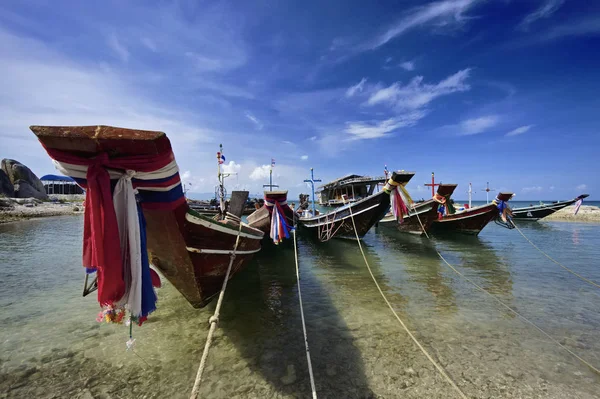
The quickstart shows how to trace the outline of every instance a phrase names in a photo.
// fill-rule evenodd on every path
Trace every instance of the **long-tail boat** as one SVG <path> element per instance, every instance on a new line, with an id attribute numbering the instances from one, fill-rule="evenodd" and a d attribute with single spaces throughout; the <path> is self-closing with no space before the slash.
<path id="1" fill-rule="evenodd" d="M 360 239 L 384 216 L 390 205 L 390 193 L 406 179 L 407 175 L 403 172 L 393 172 L 391 177 L 386 184 L 383 190 L 379 192 L 357 201 L 335 209 L 327 213 L 322 214 L 317 211 L 311 211 L 307 209 L 306 203 L 300 205 L 304 210 L 297 221 L 302 228 L 323 242 L 327 241 L 334 237 L 347 238 L 356 238 L 355 229 Z M 353 225 L 352 218 L 355 220 Z"/>
<path id="2" fill-rule="evenodd" d="M 567 201 L 559 201 L 548 204 L 531 205 L 527 207 L 515 208 L 512 209 L 513 218 L 518 219 L 535 221 L 554 213 L 580 200 L 587 198 L 590 194 L 582 194 L 575 198 Z"/>
<path id="3" fill-rule="evenodd" d="M 512 216 L 510 208 L 507 203 L 515 194 L 500 192 L 492 203 L 487 204 L 470 208 L 465 208 L 461 211 L 456 211 L 449 196 L 444 198 L 439 207 L 439 218 L 432 223 L 431 230 L 433 233 L 456 232 L 473 235 L 478 235 L 485 226 L 494 219 L 501 225 L 510 229 L 514 227 L 510 221 Z"/>
<path id="4" fill-rule="evenodd" d="M 31 128 L 60 171 L 76 180 L 86 191 L 84 234 L 84 267 L 97 273 L 98 297 L 102 306 L 123 303 L 123 292 L 136 291 L 135 268 L 128 259 L 127 250 L 135 249 L 139 238 L 142 244 L 137 246 L 142 258 L 142 268 L 150 263 L 161 272 L 194 307 L 203 307 L 220 291 L 238 235 L 239 240 L 233 261 L 230 278 L 239 272 L 260 249 L 264 232 L 240 222 L 240 217 L 248 192 L 234 192 L 227 213 L 221 198 L 222 214 L 214 218 L 202 215 L 190 209 L 183 193 L 179 172 L 169 140 L 164 132 L 127 129 L 107 126 L 32 126 Z M 139 219 L 139 237 L 129 234 L 136 221 L 122 227 L 122 221 Z M 142 280 L 142 303 L 147 287 L 146 280 Z M 125 208 L 121 202 L 123 193 L 128 194 Z M 222 184 L 220 169 L 221 159 L 219 155 L 219 179 Z M 126 187 L 122 192 L 116 192 L 120 187 Z"/>
<path id="5" fill-rule="evenodd" d="M 392 206 L 392 208 L 379 223 L 379 226 L 387 228 L 393 228 L 403 232 L 419 235 L 424 234 L 429 231 L 434 221 L 438 219 L 438 208 L 440 201 L 452 194 L 457 186 L 456 184 L 439 184 L 436 194 L 431 199 L 415 203 L 410 196 L 404 187 L 409 180 L 414 176 L 414 172 L 406 172 L 408 177 L 401 187 L 398 188 L 398 204 L 404 203 L 405 208 L 404 211 L 398 210 L 398 206 Z"/>

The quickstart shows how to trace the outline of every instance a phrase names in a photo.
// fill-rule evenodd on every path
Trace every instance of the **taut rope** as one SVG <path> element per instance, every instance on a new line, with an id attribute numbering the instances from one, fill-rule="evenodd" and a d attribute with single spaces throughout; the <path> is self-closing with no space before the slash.
<path id="1" fill-rule="evenodd" d="M 236 257 L 236 252 L 240 239 L 240 235 L 242 227 L 242 223 L 240 221 L 238 232 L 233 250 L 230 256 L 230 260 L 217 303 L 214 314 L 209 318 L 210 327 L 204 349 L 190 398 L 195 399 L 198 397 L 202 377 L 206 363 L 206 360 L 212 343 L 212 339 L 217 327 L 219 320 L 220 310 L 223 300 L 229 277 L 233 263 Z"/>
<path id="2" fill-rule="evenodd" d="M 600 370 L 598 369 L 563 345 L 530 320 L 506 304 L 488 291 L 477 284 L 461 273 L 448 262 L 437 249 L 435 249 L 437 254 L 448 267 L 461 277 L 462 277 L 478 289 L 488 295 L 505 308 L 535 328 L 539 331 L 554 343 L 572 355 L 583 363 L 596 373 L 600 375 Z M 419 217 L 418 220 L 427 238 L 430 239 L 430 237 L 427 233 Z"/>
<path id="3" fill-rule="evenodd" d="M 306 354 L 308 368 L 312 392 L 312 398 L 317 399 L 317 395 L 312 367 L 308 341 L 302 301 L 301 288 L 300 283 L 299 268 L 297 248 L 296 233 L 295 227 L 292 231 L 294 243 L 294 248 L 297 280 L 298 294 L 302 324 Z"/>
<path id="4" fill-rule="evenodd" d="M 366 265 L 371 276 L 380 294 L 398 321 L 414 342 L 428 359 L 456 391 L 462 399 L 467 399 L 467 397 L 451 378 L 447 374 L 442 367 L 438 364 L 410 331 L 402 320 L 398 315 L 380 287 L 373 273 L 367 260 L 358 235 L 355 224 L 351 208 L 350 206 L 350 214 L 354 230 L 360 250 Z"/>
<path id="5" fill-rule="evenodd" d="M 523 233 L 513 221 L 513 224 L 515 227 L 524 238 L 535 248 L 541 253 L 553 262 L 555 263 L 567 271 L 572 274 L 591 285 L 595 286 L 596 288 L 600 288 L 600 285 L 580 275 L 571 269 L 565 266 L 551 257 L 534 244 L 530 239 L 523 234 Z"/>

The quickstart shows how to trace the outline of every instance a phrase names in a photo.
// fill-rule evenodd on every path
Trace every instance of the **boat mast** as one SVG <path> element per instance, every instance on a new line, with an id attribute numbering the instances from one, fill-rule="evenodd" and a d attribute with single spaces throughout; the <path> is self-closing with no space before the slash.
<path id="1" fill-rule="evenodd" d="M 440 183 L 436 184 L 434 178 L 434 172 L 432 172 L 431 183 L 432 184 L 428 184 L 426 183 L 423 185 L 427 186 L 431 186 L 432 192 L 432 197 L 436 196 L 435 195 L 435 187 L 440 185 L 438 184 Z"/>
<path id="2" fill-rule="evenodd" d="M 223 154 L 223 147 L 221 143 L 219 147 L 219 152 L 217 156 L 218 166 L 218 170 L 219 192 L 219 198 L 221 213 L 224 213 L 225 209 L 224 188 L 224 177 L 225 177 L 221 171 L 221 166 L 222 162 L 221 158 Z"/>
<path id="3" fill-rule="evenodd" d="M 314 179 L 314 172 L 312 167 L 311 170 L 311 178 L 309 179 L 305 179 L 304 182 L 311 183 L 312 191 L 312 202 L 313 212 L 313 216 L 316 215 L 315 196 L 314 182 L 321 182 L 321 180 L 319 179 Z"/>
<path id="4" fill-rule="evenodd" d="M 273 187 L 280 187 L 277 185 L 272 183 L 272 174 L 275 161 L 272 159 L 270 170 L 270 174 L 269 183 L 268 185 L 263 185 L 263 188 L 268 187 L 269 187 L 269 191 L 272 191 Z"/>
<path id="5" fill-rule="evenodd" d="M 472 206 L 472 185 L 473 184 L 469 183 L 469 188 L 468 192 L 469 198 L 468 196 L 469 200 L 469 210 Z"/>
<path id="6" fill-rule="evenodd" d="M 486 203 L 489 203 L 489 192 L 491 191 L 495 191 L 495 189 L 490 189 L 489 186 L 489 181 L 488 183 L 487 181 L 485 190 L 486 192 Z"/>

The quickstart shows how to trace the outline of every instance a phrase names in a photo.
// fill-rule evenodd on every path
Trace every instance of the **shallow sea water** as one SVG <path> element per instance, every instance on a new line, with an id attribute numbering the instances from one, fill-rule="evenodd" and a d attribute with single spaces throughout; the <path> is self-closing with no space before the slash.
<path id="1" fill-rule="evenodd" d="M 510 231 L 491 224 L 477 237 L 465 237 L 426 239 L 375 228 L 363 239 L 366 256 L 383 291 L 412 332 L 466 394 L 473 398 L 597 398 L 600 377 L 563 349 L 450 270 L 435 253 L 436 247 L 455 268 L 545 330 L 552 337 L 600 369 L 600 290 L 572 276 L 531 247 L 515 230 Z M 193 309 L 165 279 L 159 293 L 159 308 L 142 327 L 134 327 L 135 353 L 125 351 L 128 327 L 96 323 L 96 296 L 81 297 L 84 272 L 80 265 L 82 218 L 60 217 L 0 225 L 0 398 L 185 398 L 189 397 L 205 341 L 214 304 L 200 310 Z M 396 321 L 371 280 L 355 240 L 334 240 L 323 245 L 300 237 L 299 250 L 302 293 L 317 392 L 320 398 L 451 398 L 457 396 Z M 311 397 L 296 287 L 293 249 L 277 248 L 263 252 L 229 284 L 219 327 L 208 360 L 200 397 L 294 398 Z M 521 222 L 521 230 L 544 251 L 591 280 L 600 282 L 600 225 L 586 224 Z"/>

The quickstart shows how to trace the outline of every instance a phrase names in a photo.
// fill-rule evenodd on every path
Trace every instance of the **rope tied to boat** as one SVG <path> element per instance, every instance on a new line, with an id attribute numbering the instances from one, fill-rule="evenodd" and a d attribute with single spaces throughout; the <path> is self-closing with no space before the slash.
<path id="1" fill-rule="evenodd" d="M 233 263 L 236 257 L 236 251 L 240 241 L 242 227 L 242 223 L 239 223 L 239 228 L 233 250 L 230 256 L 230 260 L 219 295 L 214 314 L 209 319 L 209 323 L 210 327 L 202 356 L 190 397 L 192 399 L 196 399 L 198 396 L 201 383 L 208 355 L 212 342 L 213 337 L 219 322 L 220 311 Z"/>
<path id="2" fill-rule="evenodd" d="M 350 214 L 354 230 L 359 248 L 370 275 L 374 282 L 380 294 L 398 321 L 416 345 L 446 380 L 455 390 L 462 399 L 467 399 L 467 397 L 445 371 L 433 358 L 421 344 L 411 332 L 399 316 L 383 292 L 372 271 L 363 249 L 360 238 L 358 235 L 353 216 L 352 210 L 350 208 Z"/>
<path id="3" fill-rule="evenodd" d="M 294 244 L 294 248 L 296 271 L 298 294 L 301 318 L 304 337 L 305 349 L 310 380 L 312 393 L 312 398 L 317 399 L 316 387 L 315 384 L 309 347 L 305 319 L 303 309 L 300 280 L 299 269 L 298 255 L 297 248 L 296 229 L 294 228 L 292 232 Z"/>
<path id="4" fill-rule="evenodd" d="M 513 221 L 513 225 L 522 236 L 536 249 L 550 260 L 558 265 L 570 273 L 574 275 L 583 281 L 597 288 L 600 288 L 600 285 L 591 280 L 584 277 L 564 265 L 553 258 L 543 251 L 537 246 L 527 237 L 524 234 Z"/>
<path id="5" fill-rule="evenodd" d="M 600 375 L 600 370 L 576 354 L 551 336 L 545 331 L 520 313 L 509 306 L 499 299 L 494 295 L 484 288 L 480 286 L 460 272 L 449 263 L 437 249 L 435 249 L 436 253 L 447 266 L 458 275 L 470 283 L 479 290 L 488 295 L 502 306 L 535 328 L 545 336 L 552 342 L 560 347 L 576 358 L 591 369 L 595 373 Z M 431 238 L 426 231 L 420 219 L 417 214 L 417 217 L 422 229 L 427 238 L 431 240 Z"/>

